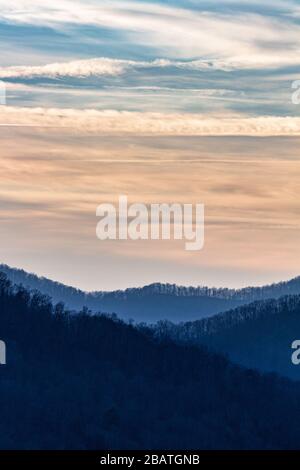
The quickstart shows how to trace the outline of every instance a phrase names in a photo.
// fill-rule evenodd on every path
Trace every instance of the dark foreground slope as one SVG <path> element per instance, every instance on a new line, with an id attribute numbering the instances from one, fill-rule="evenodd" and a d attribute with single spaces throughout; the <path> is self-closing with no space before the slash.
<path id="1" fill-rule="evenodd" d="M 296 366 L 291 362 L 292 350 L 291 346 L 294 340 L 300 340 L 300 295 L 295 296 L 286 296 L 279 299 L 272 299 L 264 301 L 258 301 L 203 320 L 176 325 L 166 322 L 159 323 L 155 328 L 156 335 L 162 338 L 169 338 L 178 343 L 205 346 L 213 350 L 226 355 L 233 361 L 244 366 L 266 372 L 274 372 L 300 381 L 300 365 Z"/>
<path id="2" fill-rule="evenodd" d="M 0 366 L 0 447 L 23 449 L 113 449 L 188 448 L 193 449 L 300 448 L 300 417 L 299 386 L 289 381 L 248 371 L 232 365 L 225 359 L 196 348 L 178 346 L 169 342 L 158 343 L 132 327 L 103 316 L 90 316 L 83 312 L 75 316 L 69 316 L 60 305 L 53 309 L 47 298 L 37 295 L 31 296 L 23 289 L 12 292 L 6 278 L 0 277 L 0 323 L 1 339 L 7 342 L 7 366 Z"/>

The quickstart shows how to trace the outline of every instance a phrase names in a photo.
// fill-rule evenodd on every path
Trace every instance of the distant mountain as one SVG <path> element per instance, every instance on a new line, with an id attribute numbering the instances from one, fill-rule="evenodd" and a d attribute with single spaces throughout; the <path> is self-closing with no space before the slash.
<path id="1" fill-rule="evenodd" d="M 204 345 L 217 352 L 227 355 L 229 359 L 244 366 L 266 372 L 274 372 L 300 381 L 300 366 L 293 365 L 291 361 L 292 350 L 291 345 L 294 340 L 300 339 L 300 295 L 254 302 L 206 319 L 198 321 L 184 323 L 177 325 L 167 322 L 161 322 L 155 326 L 155 335 L 163 339 L 170 338 L 178 343 L 183 343 L 191 345 Z"/>
<path id="2" fill-rule="evenodd" d="M 47 297 L 11 287 L 4 275 L 0 275 L 0 324 L 1 340 L 5 340 L 7 347 L 7 366 L 0 366 L 0 449 L 124 449 L 194 449 L 299 449 L 300 385 L 278 377 L 266 376 L 233 365 L 224 358 L 199 348 L 179 346 L 169 341 L 158 341 L 134 327 L 104 316 L 91 316 L 81 312 L 72 316 L 59 305 L 54 308 Z"/>
<path id="3" fill-rule="evenodd" d="M 92 312 L 104 311 L 110 313 L 115 313 L 121 318 L 127 320 L 132 319 L 138 322 L 146 322 L 150 323 L 165 319 L 176 323 L 184 321 L 191 321 L 211 316 L 216 314 L 253 301 L 279 297 L 290 294 L 300 294 L 300 276 L 290 281 L 263 287 L 251 287 L 237 290 L 231 289 L 223 289 L 204 287 L 183 287 L 170 284 L 162 284 L 158 283 L 140 288 L 133 288 L 122 291 L 106 292 L 101 291 L 89 293 L 28 273 L 22 270 L 10 268 L 6 265 L 0 265 L 0 271 L 6 273 L 9 279 L 14 283 L 23 285 L 29 289 L 35 289 L 50 296 L 54 302 L 63 301 L 69 309 L 79 310 L 84 306 L 88 307 Z"/>
<path id="4" fill-rule="evenodd" d="M 93 313 L 100 312 L 115 313 L 124 320 L 132 319 L 137 322 L 156 322 L 164 318 L 176 322 L 198 319 L 204 316 L 208 316 L 240 304 L 239 299 L 229 299 L 213 295 L 204 289 L 200 289 L 178 287 L 174 285 L 154 284 L 140 288 L 127 289 L 123 291 L 86 293 L 82 291 L 26 272 L 18 269 L 13 269 L 5 265 L 0 265 L 0 272 L 4 272 L 14 284 L 20 284 L 31 290 L 37 290 L 50 296 L 55 304 L 62 300 L 69 309 L 79 310 L 84 306 L 88 307 Z"/>

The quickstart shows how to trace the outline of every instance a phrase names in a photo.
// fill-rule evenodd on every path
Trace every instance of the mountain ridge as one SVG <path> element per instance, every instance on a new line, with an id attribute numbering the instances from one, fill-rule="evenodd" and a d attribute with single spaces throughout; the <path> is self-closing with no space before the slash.
<path id="1" fill-rule="evenodd" d="M 291 295 L 300 294 L 300 276 L 290 280 L 259 287 L 248 287 L 240 289 L 214 288 L 202 286 L 194 287 L 180 286 L 173 284 L 153 283 L 142 287 L 128 288 L 124 290 L 87 292 L 52 280 L 29 273 L 21 269 L 12 268 L 7 265 L 1 264 L 0 271 L 6 274 L 13 284 L 21 284 L 29 290 L 38 290 L 44 294 L 49 295 L 54 303 L 63 302 L 69 309 L 78 310 L 85 306 L 93 313 L 104 312 L 117 315 L 124 320 L 129 321 L 152 323 L 162 320 L 167 320 L 177 323 L 193 321 L 212 316 L 252 302 L 269 298 L 279 298 L 286 294 Z"/>
<path id="2" fill-rule="evenodd" d="M 105 290 L 86 291 L 51 279 L 44 276 L 39 276 L 34 273 L 28 272 L 24 269 L 12 267 L 6 264 L 0 263 L 0 271 L 5 273 L 12 279 L 22 277 L 32 280 L 51 283 L 56 286 L 59 286 L 79 292 L 87 296 L 104 296 L 111 295 L 123 297 L 131 293 L 140 294 L 156 293 L 161 295 L 170 294 L 177 296 L 205 296 L 226 299 L 238 298 L 239 299 L 250 299 L 255 297 L 255 300 L 269 298 L 270 292 L 278 291 L 278 297 L 281 297 L 281 291 L 290 290 L 293 294 L 296 289 L 300 293 L 300 275 L 285 281 L 281 281 L 263 285 L 264 286 L 249 286 L 241 288 L 211 287 L 203 285 L 193 286 L 189 286 L 179 285 L 175 283 L 169 283 L 155 282 L 139 287 L 131 287 L 124 289 L 118 289 L 109 291 Z"/>
<path id="3" fill-rule="evenodd" d="M 300 337 L 300 295 L 290 295 L 274 299 L 269 299 L 250 303 L 210 317 L 190 322 L 183 322 L 176 325 L 171 322 L 162 321 L 152 326 L 153 334 L 157 337 L 163 339 L 169 338 L 179 344 L 207 347 L 211 350 L 225 355 L 232 361 L 240 365 L 265 372 L 272 372 L 300 381 L 300 368 L 292 364 L 291 359 L 292 349 L 291 344 Z"/>
<path id="4" fill-rule="evenodd" d="M 36 293 L 31 294 L 23 288 L 13 288 L 5 276 L 0 274 L 0 329 L 9 353 L 7 366 L 0 370 L 1 417 L 0 426 L 2 449 L 80 449 L 84 450 L 117 449 L 229 449 L 299 449 L 298 433 L 300 413 L 299 384 L 273 375 L 266 375 L 236 366 L 223 357 L 200 348 L 181 346 L 169 341 L 156 341 L 133 326 L 104 315 L 88 315 L 83 311 L 73 316 L 60 305 L 54 307 L 46 296 Z"/>

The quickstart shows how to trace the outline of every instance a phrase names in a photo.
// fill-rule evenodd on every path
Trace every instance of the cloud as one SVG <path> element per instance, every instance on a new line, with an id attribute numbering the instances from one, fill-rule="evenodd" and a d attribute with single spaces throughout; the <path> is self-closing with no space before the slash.
<path id="1" fill-rule="evenodd" d="M 3 43 L 0 79 L 7 81 L 9 107 L 0 106 L 1 164 L 1 257 L 7 262 L 24 266 L 62 280 L 91 288 L 125 287 L 124 283 L 136 284 L 157 281 L 157 271 L 165 281 L 198 283 L 200 278 L 223 284 L 225 278 L 236 284 L 259 276 L 282 277 L 282 272 L 299 270 L 299 191 L 300 171 L 298 153 L 300 139 L 288 136 L 300 136 L 300 118 L 287 116 L 298 112 L 290 103 L 290 81 L 294 80 L 300 61 L 299 3 L 288 0 L 186 0 L 182 1 L 46 0 L 0 0 L 0 19 Z M 113 201 L 117 194 L 128 194 L 133 202 L 204 202 L 207 208 L 207 245 L 199 257 L 187 257 L 181 246 L 131 244 L 99 245 L 95 235 L 95 208 L 100 202 Z M 224 111 L 230 107 L 246 114 L 234 114 Z M 74 270 L 82 261 L 85 269 Z M 87 282 L 82 272 L 89 273 Z M 106 270 L 98 270 L 105 262 Z"/>
<path id="2" fill-rule="evenodd" d="M 30 79 L 38 77 L 56 78 L 67 77 L 88 77 L 94 75 L 98 76 L 105 75 L 118 75 L 123 73 L 124 69 L 130 65 L 130 61 L 115 60 L 107 58 L 101 58 L 97 59 L 71 61 L 64 63 L 54 63 L 41 66 L 20 66 L 0 67 L 0 79 Z"/>
<path id="3" fill-rule="evenodd" d="M 244 2 L 243 7 L 233 1 L 230 13 L 225 8 L 228 2 L 219 2 L 218 11 L 210 10 L 206 2 L 201 10 L 201 2 L 196 9 L 162 5 L 157 3 L 134 1 L 100 1 L 102 2 L 75 0 L 45 0 L 41 2 L 34 0 L 16 0 L 12 3 L 0 0 L 0 21 L 36 26 L 45 26 L 57 29 L 67 34 L 71 28 L 92 27 L 116 31 L 128 45 L 132 44 L 147 47 L 156 48 L 162 56 L 185 59 L 202 58 L 206 60 L 221 61 L 225 67 L 257 68 L 276 67 L 299 64 L 300 26 L 293 18 L 299 10 L 294 2 L 288 2 L 284 13 L 268 14 L 269 4 L 265 0 L 257 10 L 248 2 Z"/>
<path id="4" fill-rule="evenodd" d="M 224 283 L 225 269 L 235 271 L 235 283 L 247 280 L 250 274 L 272 276 L 283 270 L 299 271 L 299 192 L 300 170 L 298 159 L 299 139 L 166 138 L 139 138 L 128 136 L 121 138 L 106 138 L 102 136 L 83 136 L 79 131 L 66 137 L 63 131 L 34 128 L 19 128 L 9 129 L 1 127 L 0 131 L 1 143 L 1 177 L 0 200 L 4 203 L 1 215 L 1 259 L 70 283 L 76 282 L 91 288 L 111 288 L 157 280 L 157 273 L 165 272 L 164 280 L 196 284 L 202 279 L 209 283 L 207 272 L 211 272 L 211 282 Z M 102 202 L 116 203 L 119 194 L 128 194 L 130 202 L 159 203 L 191 203 L 204 202 L 206 206 L 206 243 L 204 251 L 192 257 L 183 249 L 182 244 L 160 242 L 99 243 L 95 235 L 95 209 Z M 133 163 L 111 164 L 120 158 Z M 62 280 L 62 273 L 71 266 L 70 273 Z M 85 269 L 74 270 L 74 266 L 82 266 L 83 261 Z M 132 269 L 133 262 L 139 262 L 139 267 Z M 110 270 L 99 269 L 104 263 Z"/>
<path id="5" fill-rule="evenodd" d="M 150 61 L 139 61 L 116 59 L 102 57 L 89 59 L 54 63 L 38 66 L 16 66 L 0 67 L 0 79 L 4 80 L 15 79 L 20 79 L 47 78 L 51 79 L 66 78 L 85 78 L 101 76 L 119 76 L 131 70 L 148 69 L 165 69 L 174 68 L 189 71 L 210 71 L 215 70 L 231 71 L 242 66 L 236 63 L 224 60 L 197 60 L 183 61 L 163 59 L 157 59 Z"/>
<path id="6" fill-rule="evenodd" d="M 85 78 L 95 76 L 114 76 L 121 75 L 131 69 L 140 69 L 155 68 L 159 69 L 172 67 L 185 70 L 199 71 L 212 70 L 229 70 L 229 64 L 223 61 L 217 61 L 198 60 L 182 62 L 183 61 L 174 61 L 163 59 L 158 59 L 151 61 L 137 61 L 121 60 L 102 57 L 103 58 L 97 58 L 82 60 L 71 61 L 62 63 L 55 63 L 39 66 L 18 66 L 0 67 L 0 79 L 20 79 L 45 78 L 53 79 L 62 78 Z"/>
<path id="7" fill-rule="evenodd" d="M 0 111 L 0 126 L 19 126 L 50 127 L 80 129 L 82 133 L 93 133 L 103 135 L 145 135 L 218 136 L 300 136 L 300 117 L 280 117 L 272 116 L 250 117 L 239 115 L 226 115 L 214 116 L 185 113 L 181 114 L 169 113 L 134 112 L 109 110 L 104 111 L 46 108 L 22 108 L 1 106 Z"/>

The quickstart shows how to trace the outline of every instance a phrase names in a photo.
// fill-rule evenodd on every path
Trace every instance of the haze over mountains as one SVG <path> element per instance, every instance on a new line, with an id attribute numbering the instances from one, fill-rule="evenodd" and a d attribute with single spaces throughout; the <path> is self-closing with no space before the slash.
<path id="1" fill-rule="evenodd" d="M 0 273 L 0 330 L 7 343 L 8 364 L 0 370 L 0 414 L 1 449 L 208 449 L 299 449 L 300 385 L 278 377 L 264 375 L 231 364 L 226 358 L 192 346 L 183 347 L 168 341 L 157 341 L 153 336 L 119 320 L 113 320 L 104 315 L 87 315 L 84 311 L 72 316 L 60 305 L 54 307 L 46 296 L 27 292 L 24 288 L 12 288 L 4 275 Z"/>
<path id="2" fill-rule="evenodd" d="M 275 299 L 257 301 L 217 315 L 197 321 L 183 323 L 178 325 L 168 322 L 160 322 L 154 326 L 155 336 L 164 339 L 168 338 L 180 344 L 206 346 L 211 350 L 226 355 L 231 361 L 249 368 L 259 370 L 263 372 L 274 372 L 280 375 L 289 377 L 296 380 L 300 380 L 300 366 L 296 366 L 291 362 L 292 350 L 291 346 L 294 340 L 300 339 L 300 295 L 291 295 Z"/>
<path id="3" fill-rule="evenodd" d="M 9 352 L 8 366 L 0 371 L 2 448 L 71 448 L 94 449 L 110 448 L 235 449 L 298 449 L 300 368 L 291 363 L 291 343 L 300 336 L 300 294 L 295 294 L 299 288 L 299 279 L 264 287 L 236 290 L 181 287 L 159 284 L 118 292 L 88 294 L 21 271 L 1 266 L 0 271 L 0 327 Z M 59 303 L 55 306 L 48 300 L 51 293 L 55 294 L 54 302 L 70 298 L 74 303 L 95 300 L 95 308 L 102 300 L 114 302 L 113 306 L 131 308 L 149 302 L 152 309 L 161 308 L 154 316 L 163 318 L 163 305 L 169 306 L 169 315 L 174 305 L 177 313 L 184 317 L 183 301 L 188 300 L 191 307 L 207 300 L 245 303 L 228 311 L 194 321 L 175 323 L 162 320 L 148 325 L 140 323 L 135 327 L 104 315 L 87 315 L 87 311 L 78 309 L 73 315 Z M 15 284 L 30 285 L 30 291 Z M 278 298 L 264 299 L 268 294 Z M 294 383 L 283 376 L 297 380 Z M 3 271 L 9 274 L 10 282 Z"/>
<path id="4" fill-rule="evenodd" d="M 300 277 L 288 281 L 261 287 L 251 287 L 240 289 L 234 289 L 201 287 L 184 287 L 168 284 L 155 283 L 141 288 L 132 288 L 121 291 L 106 292 L 100 291 L 89 293 L 80 290 L 51 280 L 28 273 L 23 270 L 12 268 L 6 265 L 0 265 L 0 271 L 5 273 L 14 284 L 20 284 L 31 290 L 38 290 L 43 293 L 49 295 L 54 303 L 63 301 L 68 309 L 80 310 L 84 305 L 93 312 L 115 313 L 121 318 L 127 321 L 131 319 L 137 322 L 154 323 L 161 320 L 167 320 L 177 323 L 197 320 L 208 317 L 257 300 L 262 300 L 271 298 L 275 299 L 285 295 L 295 295 L 300 294 Z"/>

